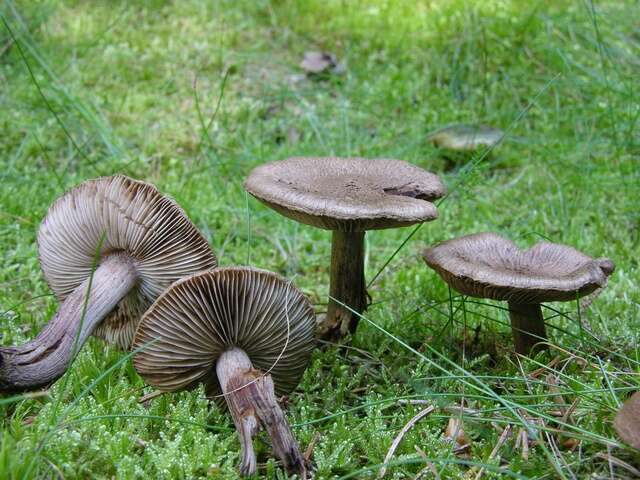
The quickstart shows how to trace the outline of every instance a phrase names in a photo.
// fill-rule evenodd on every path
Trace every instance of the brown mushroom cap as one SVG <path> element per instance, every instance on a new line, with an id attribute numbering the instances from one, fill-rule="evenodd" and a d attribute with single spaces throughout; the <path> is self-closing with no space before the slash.
<path id="1" fill-rule="evenodd" d="M 640 449 L 640 392 L 635 392 L 623 405 L 616 415 L 614 423 L 614 427 L 619 436 L 627 443 L 636 449 Z"/>
<path id="2" fill-rule="evenodd" d="M 547 242 L 541 242 L 527 250 L 521 250 L 510 240 L 492 233 L 479 233 L 450 240 L 425 250 L 423 255 L 427 264 L 439 273 L 443 280 L 456 290 L 466 295 L 474 297 L 511 301 L 519 303 L 541 303 L 551 301 L 569 301 L 590 293 L 605 284 L 607 278 L 615 268 L 613 262 L 607 259 L 593 259 L 568 246 Z"/>
<path id="3" fill-rule="evenodd" d="M 192 387 L 199 381 L 204 381 L 211 395 L 219 395 L 221 391 L 215 372 L 216 361 L 221 354 L 233 347 L 241 348 L 249 357 L 253 366 L 272 375 L 277 394 L 284 394 L 295 388 L 307 366 L 314 343 L 315 317 L 310 303 L 296 287 L 275 273 L 249 267 L 233 267 L 200 273 L 174 283 L 152 306 L 144 315 L 135 336 L 133 348 L 148 346 L 134 357 L 134 366 L 147 383 L 163 391 L 172 391 Z"/>
<path id="4" fill-rule="evenodd" d="M 132 258 L 139 277 L 139 283 L 94 331 L 95 335 L 123 348 L 129 348 L 139 318 L 152 302 L 174 281 L 186 275 L 216 267 L 217 261 L 207 242 L 180 207 L 172 200 L 160 194 L 155 186 L 120 175 L 87 181 L 67 192 L 51 206 L 37 233 L 41 267 L 48 284 L 60 301 L 64 300 L 71 292 L 90 276 L 98 250 L 101 258 L 117 253 L 124 253 Z"/>
<path id="5" fill-rule="evenodd" d="M 478 126 L 461 124 L 445 127 L 429 135 L 435 146 L 439 148 L 458 151 L 474 151 L 481 147 L 489 148 L 495 145 L 503 138 L 504 134 L 501 130 L 485 125 Z"/>
<path id="6" fill-rule="evenodd" d="M 292 158 L 262 165 L 254 169 L 244 183 L 245 189 L 256 198 L 283 215 L 305 224 L 330 230 L 349 231 L 362 231 L 406 226 L 437 218 L 437 211 L 432 201 L 443 196 L 446 190 L 438 176 L 401 160 L 351 158 Z"/>

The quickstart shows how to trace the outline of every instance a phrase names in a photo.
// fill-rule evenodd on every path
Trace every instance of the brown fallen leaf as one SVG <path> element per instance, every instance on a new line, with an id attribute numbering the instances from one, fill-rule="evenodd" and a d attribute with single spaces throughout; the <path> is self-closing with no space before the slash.
<path id="1" fill-rule="evenodd" d="M 344 64 L 338 62 L 337 58 L 333 54 L 325 52 L 309 51 L 305 53 L 300 66 L 307 74 L 316 75 L 325 73 L 340 74 L 344 72 L 345 70 Z"/>
<path id="2" fill-rule="evenodd" d="M 461 419 L 453 417 L 451 417 L 445 430 L 444 435 L 445 439 L 452 441 L 456 441 L 457 447 L 461 448 L 465 446 L 471 444 L 464 430 L 463 424 Z"/>
<path id="3" fill-rule="evenodd" d="M 304 458 L 308 465 L 310 463 L 313 456 L 313 451 L 315 446 L 321 437 L 320 433 L 316 432 L 314 436 L 308 445 L 306 449 L 304 454 Z"/>
<path id="4" fill-rule="evenodd" d="M 637 449 L 640 449 L 640 392 L 636 392 L 625 402 L 616 415 L 614 422 L 614 428 L 622 440 Z"/>
<path id="5" fill-rule="evenodd" d="M 517 436 L 516 440 L 515 449 L 520 448 L 522 452 L 521 456 L 524 461 L 528 461 L 529 457 L 529 440 L 527 430 L 521 427 Z"/>

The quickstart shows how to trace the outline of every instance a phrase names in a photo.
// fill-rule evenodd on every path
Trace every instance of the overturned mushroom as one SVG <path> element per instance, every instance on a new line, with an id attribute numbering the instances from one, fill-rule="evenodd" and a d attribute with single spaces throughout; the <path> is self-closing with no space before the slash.
<path id="1" fill-rule="evenodd" d="M 568 246 L 546 242 L 542 242 L 523 252 L 510 240 L 492 233 L 479 233 L 450 240 L 425 250 L 423 255 L 426 262 L 433 269 L 455 290 L 473 297 L 507 301 L 516 351 L 522 354 L 528 354 L 535 344 L 546 339 L 545 326 L 540 303 L 553 301 L 571 301 L 588 294 L 603 286 L 615 267 L 612 261 L 604 258 L 595 260 Z"/>
<path id="2" fill-rule="evenodd" d="M 504 136 L 504 132 L 498 129 L 485 125 L 467 125 L 462 124 L 448 126 L 431 133 L 428 137 L 434 144 L 438 148 L 446 150 L 462 152 L 472 152 L 482 147 L 487 148 L 491 148 L 497 145 L 501 141 Z"/>
<path id="3" fill-rule="evenodd" d="M 172 200 L 161 195 L 153 185 L 118 175 L 84 182 L 66 193 L 51 206 L 38 231 L 39 256 L 45 278 L 58 299 L 62 301 L 58 311 L 35 339 L 20 346 L 0 348 L 0 391 L 6 392 L 32 390 L 52 383 L 66 371 L 75 354 L 92 334 L 122 348 L 129 348 L 140 316 L 162 291 L 174 281 L 186 275 L 215 267 L 216 260 L 208 244 L 180 207 Z"/>
<path id="4" fill-rule="evenodd" d="M 444 195 L 445 187 L 437 176 L 420 168 L 400 160 L 352 158 L 292 158 L 263 165 L 253 170 L 243 186 L 252 195 L 277 212 L 304 224 L 333 231 L 330 280 L 330 299 L 327 314 L 319 332 L 326 338 L 336 338 L 357 330 L 358 314 L 366 309 L 368 303 L 364 272 L 364 235 L 367 230 L 401 227 L 437 219 L 437 210 L 432 201 Z"/>
<path id="5" fill-rule="evenodd" d="M 303 294 L 290 283 L 273 273 L 248 267 L 235 267 L 201 273 L 177 282 L 166 291 L 143 316 L 134 340 L 134 348 L 146 348 L 134 356 L 134 366 L 147 383 L 163 391 L 173 391 L 192 388 L 199 382 L 204 383 L 208 394 L 214 398 L 224 396 L 240 437 L 242 450 L 241 473 L 252 474 L 256 472 L 256 459 L 251 439 L 261 426 L 267 430 L 276 455 L 288 471 L 305 476 L 306 464 L 275 396 L 287 393 L 296 387 L 308 363 L 314 344 L 315 320 L 311 306 Z"/>
<path id="6" fill-rule="evenodd" d="M 618 412 L 614 421 L 614 427 L 620 438 L 634 448 L 640 450 L 640 392 L 636 392 L 625 402 Z"/>

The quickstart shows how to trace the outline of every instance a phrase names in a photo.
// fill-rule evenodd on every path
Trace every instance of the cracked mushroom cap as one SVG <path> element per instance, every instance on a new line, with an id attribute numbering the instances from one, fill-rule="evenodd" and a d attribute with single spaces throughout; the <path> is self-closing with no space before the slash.
<path id="1" fill-rule="evenodd" d="M 215 371 L 216 361 L 223 352 L 233 347 L 241 348 L 249 357 L 254 367 L 271 374 L 277 395 L 288 393 L 296 387 L 306 368 L 315 342 L 315 316 L 309 301 L 295 286 L 275 273 L 250 267 L 230 267 L 197 274 L 174 283 L 152 306 L 143 316 L 135 336 L 133 348 L 145 348 L 134 356 L 134 367 L 148 384 L 163 391 L 173 391 L 194 387 L 200 380 L 205 384 L 209 395 L 221 395 L 221 391 Z"/>
<path id="2" fill-rule="evenodd" d="M 568 246 L 547 242 L 541 242 L 527 250 L 521 250 L 510 240 L 492 233 L 480 233 L 449 240 L 425 250 L 423 257 L 427 263 L 454 289 L 468 296 L 521 303 L 541 303 L 551 301 L 570 301 L 590 293 L 603 286 L 615 267 L 610 259 L 593 259 Z"/>
<path id="3" fill-rule="evenodd" d="M 437 148 L 459 151 L 474 151 L 481 147 L 490 148 L 497 144 L 505 134 L 501 130 L 484 125 L 477 126 L 460 124 L 445 127 L 429 135 L 429 137 Z"/>
<path id="4" fill-rule="evenodd" d="M 169 285 L 183 276 L 216 267 L 217 261 L 207 242 L 180 207 L 172 200 L 160 194 L 155 186 L 120 175 L 86 181 L 71 189 L 53 203 L 41 224 L 38 234 L 39 257 L 44 276 L 57 298 L 61 301 L 90 276 L 97 254 L 102 258 L 113 253 L 126 253 L 133 259 L 139 278 L 138 285 L 129 293 L 97 328 L 93 335 L 127 349 L 133 338 L 138 321 L 142 314 Z"/>
<path id="5" fill-rule="evenodd" d="M 439 177 L 418 167 L 400 160 L 351 158 L 306 158 L 302 157 L 272 162 L 255 168 L 246 180 L 244 186 L 249 193 L 271 208 L 283 215 L 305 224 L 330 230 L 349 231 L 360 231 L 407 226 L 437 218 L 437 210 L 432 201 L 443 196 L 446 190 Z"/>
<path id="6" fill-rule="evenodd" d="M 616 415 L 614 422 L 614 428 L 622 440 L 637 449 L 640 449 L 640 392 L 636 392 L 625 402 Z"/>

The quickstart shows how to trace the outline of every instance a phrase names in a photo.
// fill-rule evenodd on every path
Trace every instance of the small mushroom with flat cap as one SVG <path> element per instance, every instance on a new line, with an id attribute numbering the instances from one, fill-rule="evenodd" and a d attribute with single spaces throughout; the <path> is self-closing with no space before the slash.
<path id="1" fill-rule="evenodd" d="M 485 125 L 469 125 L 461 124 L 448 126 L 431 133 L 428 137 L 434 144 L 438 148 L 445 150 L 461 152 L 472 152 L 482 148 L 491 148 L 497 145 L 501 141 L 504 136 L 504 132 L 498 129 Z"/>
<path id="2" fill-rule="evenodd" d="M 322 337 L 333 339 L 356 331 L 358 315 L 365 310 L 368 303 L 364 272 L 364 235 L 367 230 L 401 227 L 437 219 L 437 210 L 432 201 L 443 196 L 446 190 L 439 177 L 418 167 L 397 159 L 332 158 L 292 158 L 255 167 L 243 185 L 249 193 L 280 214 L 305 224 L 333 231 L 330 280 L 330 298 L 327 314 L 320 328 Z"/>
<path id="3" fill-rule="evenodd" d="M 291 392 L 298 384 L 307 366 L 314 344 L 315 319 L 311 305 L 301 292 L 290 283 L 274 273 L 249 267 L 236 267 L 204 272 L 176 282 L 163 294 L 143 316 L 135 337 L 133 347 L 143 349 L 133 357 L 134 366 L 147 383 L 162 391 L 173 391 L 192 388 L 202 381 L 209 396 L 219 399 L 223 396 L 230 411 L 240 438 L 242 450 L 241 474 L 256 473 L 256 458 L 251 439 L 261 426 L 268 431 L 276 455 L 288 471 L 306 476 L 306 464 L 275 396 Z"/>
<path id="4" fill-rule="evenodd" d="M 61 304 L 58 311 L 34 340 L 18 346 L 0 348 L 0 391 L 11 392 L 30 390 L 46 386 L 58 379 L 68 368 L 75 354 L 92 334 L 122 348 L 129 348 L 140 316 L 162 291 L 174 281 L 186 275 L 215 267 L 216 259 L 206 240 L 174 201 L 160 194 L 153 185 L 119 175 L 87 181 L 68 191 L 51 206 L 39 229 L 38 240 L 40 263 L 46 280 Z"/>
<path id="5" fill-rule="evenodd" d="M 426 262 L 433 269 L 454 289 L 467 296 L 507 301 L 509 310 L 516 353 L 528 354 L 536 343 L 547 340 L 541 308 L 541 303 L 555 301 L 571 301 L 602 288 L 615 267 L 610 259 L 593 259 L 568 246 L 547 242 L 541 242 L 527 250 L 521 250 L 510 240 L 492 233 L 479 233 L 450 240 L 425 250 L 423 255 Z"/>
<path id="6" fill-rule="evenodd" d="M 625 402 L 616 415 L 614 422 L 614 428 L 622 440 L 630 445 L 634 448 L 640 450 L 640 392 L 636 392 Z"/>

